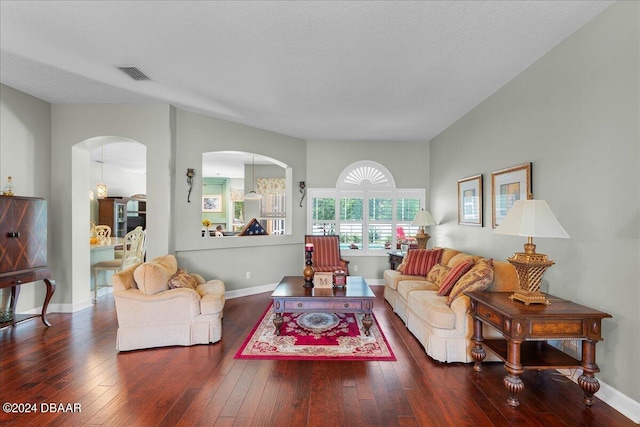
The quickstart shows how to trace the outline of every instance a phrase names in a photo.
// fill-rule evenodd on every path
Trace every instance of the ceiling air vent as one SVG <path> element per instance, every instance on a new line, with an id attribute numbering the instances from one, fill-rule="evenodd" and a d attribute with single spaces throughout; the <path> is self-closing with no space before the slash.
<path id="1" fill-rule="evenodd" d="M 117 68 L 129 76 L 133 79 L 138 81 L 147 80 L 151 80 L 150 78 L 136 67 L 132 66 L 116 66 L 116 69 Z"/>

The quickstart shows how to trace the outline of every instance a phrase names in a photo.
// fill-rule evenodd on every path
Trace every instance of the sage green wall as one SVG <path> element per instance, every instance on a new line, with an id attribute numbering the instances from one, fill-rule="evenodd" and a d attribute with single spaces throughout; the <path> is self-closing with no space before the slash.
<path id="1" fill-rule="evenodd" d="M 217 278 L 225 281 L 227 291 L 242 291 L 255 286 L 277 283 L 285 275 L 300 275 L 304 265 L 303 242 L 306 210 L 294 201 L 292 211 L 292 234 L 288 236 L 227 237 L 206 239 L 201 237 L 201 219 L 202 215 L 200 203 L 202 188 L 201 164 L 203 152 L 232 150 L 248 152 L 266 156 L 283 162 L 292 168 L 292 183 L 305 180 L 306 170 L 306 144 L 303 140 L 182 110 L 176 110 L 176 186 L 173 210 L 176 219 L 175 226 L 176 254 L 180 265 L 189 271 L 196 272 L 207 278 Z M 187 202 L 186 168 L 196 168 L 191 203 Z M 245 277 L 247 272 L 251 274 L 250 280 Z M 297 190 L 292 194 L 297 201 Z"/>
<path id="2" fill-rule="evenodd" d="M 429 166 L 430 162 L 429 145 L 427 141 L 398 142 L 388 141 L 365 142 L 361 141 L 331 141 L 309 140 L 307 144 L 307 175 L 306 184 L 307 188 L 335 188 L 338 178 L 345 168 L 353 163 L 365 160 L 374 161 L 384 166 L 393 175 L 397 188 L 417 188 L 426 189 L 426 199 L 428 204 L 429 196 Z M 386 254 L 379 256 L 344 256 L 350 263 L 350 274 L 362 276 L 369 279 L 382 278 L 384 270 L 389 268 L 388 256 Z"/>
<path id="3" fill-rule="evenodd" d="M 50 181 L 51 167 L 51 108 L 50 104 L 7 86 L 0 84 L 0 190 L 5 187 L 7 176 L 12 176 L 17 194 L 21 196 L 40 197 L 50 201 L 51 189 Z M 44 284 L 40 283 L 22 286 L 17 311 L 22 312 L 41 306 L 44 300 L 45 290 Z M 48 208 L 48 250 L 49 264 L 53 262 L 51 231 L 51 207 L 49 201 Z"/>
<path id="4" fill-rule="evenodd" d="M 172 107 L 167 105 L 99 104 L 54 104 L 52 108 L 51 155 L 52 169 L 51 173 L 52 197 L 50 204 L 53 217 L 53 246 L 55 253 L 53 270 L 58 286 L 53 300 L 59 311 L 74 311 L 90 304 L 90 266 L 88 238 L 89 210 L 88 189 L 90 172 L 89 152 L 103 144 L 115 141 L 135 141 L 147 146 L 147 256 L 151 258 L 172 251 L 171 232 L 172 181 L 173 167 L 171 126 L 172 122 Z"/>
<path id="5" fill-rule="evenodd" d="M 640 173 L 639 132 L 640 114 L 639 25 L 640 3 L 618 1 L 462 118 L 431 142 L 431 213 L 440 225 L 431 228 L 433 243 L 503 260 L 523 248 L 524 238 L 491 234 L 491 172 L 527 162 L 533 162 L 533 193 L 535 198 L 546 200 L 572 239 L 537 239 L 538 252 L 547 254 L 557 263 L 545 273 L 549 293 L 610 313 L 614 317 L 603 321 L 603 341 L 596 347 L 601 380 L 639 403 L 640 399 L 640 371 L 637 366 L 640 345 L 638 341 L 640 293 Z M 457 179 L 481 173 L 484 177 L 484 228 L 457 225 Z"/>

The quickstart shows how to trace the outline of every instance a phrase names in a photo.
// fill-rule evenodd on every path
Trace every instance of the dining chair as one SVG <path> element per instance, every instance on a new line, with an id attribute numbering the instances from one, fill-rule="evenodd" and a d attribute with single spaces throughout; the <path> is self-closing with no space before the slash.
<path id="1" fill-rule="evenodd" d="M 117 272 L 137 263 L 143 262 L 146 249 L 146 232 L 140 225 L 133 230 L 126 234 L 122 243 L 122 258 L 116 258 L 99 262 L 93 265 L 93 274 L 95 282 L 93 304 L 97 303 L 98 289 L 112 286 L 108 281 L 103 284 L 99 284 L 98 279 L 99 272 L 104 271 L 112 271 Z"/>
<path id="2" fill-rule="evenodd" d="M 100 245 L 108 242 L 110 238 L 111 234 L 111 227 L 107 225 L 96 225 L 95 228 L 96 236 Z"/>

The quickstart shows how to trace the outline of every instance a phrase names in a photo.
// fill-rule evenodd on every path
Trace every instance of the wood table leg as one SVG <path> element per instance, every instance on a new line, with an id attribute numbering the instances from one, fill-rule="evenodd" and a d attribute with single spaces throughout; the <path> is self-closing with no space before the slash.
<path id="1" fill-rule="evenodd" d="M 46 293 L 45 300 L 43 305 L 41 317 L 42 317 L 42 322 L 47 326 L 51 326 L 51 323 L 46 319 L 47 311 L 48 306 L 53 294 L 54 294 L 56 288 L 56 284 L 55 280 L 44 279 L 46 286 Z"/>
<path id="2" fill-rule="evenodd" d="M 484 341 L 482 329 L 482 323 L 479 319 L 474 319 L 474 333 L 472 337 L 472 340 L 475 344 L 471 351 L 472 358 L 474 359 L 474 367 L 473 367 L 476 372 L 480 372 L 482 369 L 482 363 L 486 356 L 486 352 L 482 346 L 482 342 Z"/>
<path id="3" fill-rule="evenodd" d="M 16 322 L 16 309 L 21 289 L 21 286 L 22 285 L 18 284 L 11 287 L 11 299 L 10 304 L 11 314 L 11 318 L 14 326 Z"/>
<path id="4" fill-rule="evenodd" d="M 275 313 L 275 317 L 274 317 L 273 321 L 276 331 L 276 335 L 280 336 L 280 328 L 284 321 L 282 315 L 282 313 Z"/>
<path id="5" fill-rule="evenodd" d="M 373 320 L 370 313 L 365 313 L 362 323 L 365 329 L 365 334 L 366 336 L 370 336 L 370 328 L 373 324 Z"/>
<path id="6" fill-rule="evenodd" d="M 506 402 L 511 406 L 515 407 L 519 406 L 519 400 L 517 396 L 524 388 L 524 385 L 520 377 L 524 370 L 520 360 L 520 348 L 522 341 L 512 340 L 508 340 L 508 349 L 507 360 L 504 366 L 507 371 L 507 375 L 503 378 L 503 383 L 510 395 Z"/>
<path id="7" fill-rule="evenodd" d="M 583 374 L 578 378 L 577 382 L 584 392 L 583 402 L 588 406 L 592 406 L 594 404 L 593 395 L 599 390 L 600 386 L 599 381 L 595 378 L 594 373 L 599 372 L 599 368 L 595 362 L 595 349 L 596 341 L 584 340 L 582 342 L 582 366 Z"/>

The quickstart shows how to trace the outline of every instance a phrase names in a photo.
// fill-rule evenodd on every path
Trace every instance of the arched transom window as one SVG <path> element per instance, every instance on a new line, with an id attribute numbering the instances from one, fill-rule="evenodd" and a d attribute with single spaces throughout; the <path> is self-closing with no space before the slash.
<path id="1" fill-rule="evenodd" d="M 336 183 L 336 188 L 321 189 L 317 188 L 309 189 L 307 233 L 317 235 L 340 235 L 341 251 L 347 255 L 386 255 L 387 250 L 396 249 L 403 240 L 410 241 L 417 232 L 417 227 L 410 226 L 414 216 L 424 204 L 425 189 L 398 189 L 391 173 L 381 164 L 371 161 L 360 161 L 350 165 L 342 171 Z"/>

